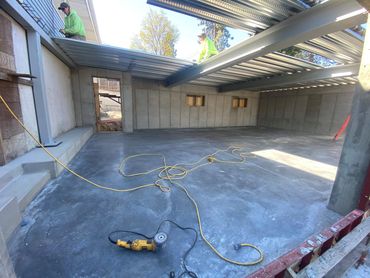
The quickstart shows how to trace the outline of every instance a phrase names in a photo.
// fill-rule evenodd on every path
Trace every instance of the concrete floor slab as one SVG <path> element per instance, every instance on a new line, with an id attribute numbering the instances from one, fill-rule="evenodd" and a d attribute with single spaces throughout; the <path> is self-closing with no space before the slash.
<path id="1" fill-rule="evenodd" d="M 171 219 L 183 226 L 197 227 L 194 209 L 182 191 L 175 188 L 169 193 L 164 193 L 156 188 L 145 189 L 130 193 L 116 193 L 95 188 L 65 172 L 50 183 L 26 210 L 27 225 L 20 228 L 10 242 L 10 252 L 18 277 L 167 277 L 171 270 L 180 273 L 181 257 L 191 244 L 192 234 L 168 227 L 169 240 L 164 250 L 156 254 L 143 252 L 135 253 L 120 249 L 108 242 L 107 235 L 113 230 L 126 229 L 152 235 L 162 220 Z M 296 246 L 311 235 L 319 232 L 339 219 L 340 215 L 328 210 L 326 206 L 332 185 L 332 181 L 276 161 L 251 155 L 243 165 L 213 164 L 194 171 L 181 181 L 198 201 L 206 237 L 224 254 L 237 260 L 251 260 L 257 257 L 256 253 L 248 249 L 236 251 L 232 248 L 233 244 L 243 242 L 253 243 L 265 251 L 265 259 L 261 265 L 247 267 L 231 265 L 219 259 L 200 238 L 187 259 L 187 266 L 201 277 L 243 277 Z M 137 178 L 123 178 L 118 172 L 118 166 L 123 157 L 139 153 L 164 153 L 168 163 L 193 162 L 203 156 L 230 145 L 243 145 L 245 150 L 249 152 L 273 149 L 334 166 L 338 164 L 342 142 L 332 142 L 329 137 L 310 136 L 305 134 L 269 129 L 243 128 L 226 129 L 166 130 L 137 131 L 131 134 L 114 133 L 94 135 L 70 164 L 71 168 L 97 182 L 122 188 L 132 187 L 155 179 L 155 174 Z M 150 158 L 128 165 L 127 171 L 143 171 L 157 166 L 161 161 L 157 158 Z"/>

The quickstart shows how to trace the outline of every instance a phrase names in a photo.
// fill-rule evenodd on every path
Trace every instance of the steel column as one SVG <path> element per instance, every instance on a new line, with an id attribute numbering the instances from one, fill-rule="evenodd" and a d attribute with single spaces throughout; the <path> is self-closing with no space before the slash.
<path id="1" fill-rule="evenodd" d="M 27 34 L 28 49 L 30 64 L 31 74 L 36 77 L 33 81 L 33 90 L 36 112 L 38 126 L 40 139 L 41 143 L 45 146 L 49 147 L 59 145 L 60 143 L 53 140 L 51 129 L 50 120 L 50 115 L 47 103 L 47 97 L 45 87 L 44 72 L 42 59 L 41 44 L 40 34 L 35 31 L 28 31 Z"/>

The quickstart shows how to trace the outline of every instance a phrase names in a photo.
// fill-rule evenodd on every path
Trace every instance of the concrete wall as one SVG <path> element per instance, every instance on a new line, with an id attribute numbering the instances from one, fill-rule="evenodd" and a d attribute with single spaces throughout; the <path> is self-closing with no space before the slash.
<path id="1" fill-rule="evenodd" d="M 169 89 L 162 86 L 156 81 L 134 78 L 133 83 L 134 109 L 134 129 L 141 129 L 172 128 L 190 128 L 213 127 L 248 126 L 256 126 L 258 103 L 258 93 L 250 92 L 236 92 L 224 94 L 217 93 L 216 88 L 204 86 L 184 85 Z M 186 104 L 186 95 L 205 95 L 205 106 L 201 107 L 191 107 Z M 232 109 L 232 96 L 239 96 L 248 98 L 248 106 L 245 108 Z"/>
<path id="2" fill-rule="evenodd" d="M 72 76 L 73 84 L 73 96 L 75 107 L 76 122 L 78 126 L 90 125 L 95 126 L 96 122 L 95 102 L 94 98 L 93 85 L 93 77 L 114 78 L 120 81 L 121 89 L 123 82 L 123 73 L 118 71 L 114 71 L 98 69 L 90 68 L 83 68 L 73 72 Z M 121 92 L 122 95 L 122 89 Z"/>
<path id="3" fill-rule="evenodd" d="M 187 85 L 180 86 L 169 89 L 162 86 L 159 81 L 155 81 L 146 79 L 131 78 L 128 73 L 124 73 L 116 71 L 88 68 L 83 68 L 73 73 L 73 86 L 77 126 L 91 125 L 95 126 L 96 118 L 92 81 L 92 77 L 99 77 L 114 78 L 120 80 L 121 94 L 123 101 L 122 113 L 124 122 L 123 126 L 125 131 L 131 131 L 135 129 L 162 128 L 185 128 L 208 127 L 247 126 L 256 126 L 259 93 L 247 92 L 237 92 L 222 94 L 217 93 L 216 89 L 212 87 Z M 205 95 L 205 107 L 190 107 L 185 104 L 186 94 L 195 95 Z M 231 104 L 232 96 L 242 96 L 248 98 L 248 108 L 231 109 Z"/>
<path id="4" fill-rule="evenodd" d="M 50 117 L 52 136 L 55 137 L 75 127 L 76 125 L 72 91 L 71 77 L 71 73 L 69 68 L 48 50 L 44 47 L 42 47 L 43 64 L 44 68 L 45 82 L 45 86 Z"/>
<path id="5" fill-rule="evenodd" d="M 12 29 L 13 49 L 15 61 L 15 66 L 14 70 L 19 73 L 30 73 L 27 46 L 26 32 L 20 25 L 4 12 L 0 10 L 0 14 L 10 20 L 12 25 Z M 38 134 L 38 131 L 34 104 L 32 86 L 18 85 L 21 109 L 21 116 L 23 121 L 33 134 Z M 13 158 L 26 152 L 35 146 L 35 145 L 31 138 L 22 131 L 20 134 L 16 135 L 9 139 L 3 140 L 3 149 L 7 156 Z"/>
<path id="6" fill-rule="evenodd" d="M 261 126 L 309 132 L 315 134 L 334 135 L 339 129 L 350 112 L 355 85 L 347 85 L 345 86 L 338 86 L 283 92 L 279 92 L 261 93 L 258 117 L 258 125 Z"/>

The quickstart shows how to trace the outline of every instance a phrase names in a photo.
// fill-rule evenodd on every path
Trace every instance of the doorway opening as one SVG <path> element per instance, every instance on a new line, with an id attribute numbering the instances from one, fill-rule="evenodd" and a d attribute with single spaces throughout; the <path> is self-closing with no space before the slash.
<path id="1" fill-rule="evenodd" d="M 117 79 L 93 77 L 93 87 L 95 99 L 96 117 L 96 121 L 97 131 L 122 131 L 122 103 L 120 87 L 120 81 Z"/>

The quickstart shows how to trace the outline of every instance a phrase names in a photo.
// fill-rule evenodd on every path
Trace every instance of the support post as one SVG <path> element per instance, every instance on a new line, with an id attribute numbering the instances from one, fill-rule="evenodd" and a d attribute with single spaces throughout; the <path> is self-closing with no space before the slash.
<path id="1" fill-rule="evenodd" d="M 31 74 L 36 77 L 33 84 L 33 90 L 36 112 L 40 140 L 43 145 L 47 147 L 51 147 L 59 145 L 62 142 L 56 142 L 53 140 L 50 122 L 49 109 L 48 109 L 46 92 L 45 87 L 44 76 L 41 47 L 41 41 L 39 33 L 35 31 L 27 31 L 28 50 L 30 63 Z"/>
<path id="2" fill-rule="evenodd" d="M 121 106 L 123 118 L 123 124 L 122 122 L 124 132 L 133 132 L 133 96 L 132 81 L 132 77 L 131 73 L 125 72 L 123 72 L 122 75 L 123 84 L 120 86 L 122 87 L 121 94 Z"/>
<path id="3" fill-rule="evenodd" d="M 364 190 L 364 186 L 370 186 L 370 183 L 364 183 L 368 168 L 370 164 L 370 80 L 370 33 L 368 29 L 365 35 L 365 39 L 361 63 L 359 73 L 359 82 L 356 88 L 352 105 L 351 120 L 347 130 L 347 134 L 345 139 L 336 177 L 329 202 L 328 207 L 341 214 L 345 214 L 354 209 L 358 206 L 361 194 Z M 368 17 L 368 26 L 370 26 L 370 17 Z"/>

